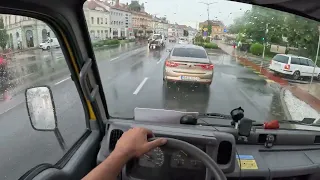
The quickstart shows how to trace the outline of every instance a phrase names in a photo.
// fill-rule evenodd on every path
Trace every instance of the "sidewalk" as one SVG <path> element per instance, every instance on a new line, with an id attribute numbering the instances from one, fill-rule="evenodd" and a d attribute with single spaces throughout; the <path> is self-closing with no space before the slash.
<path id="1" fill-rule="evenodd" d="M 222 43 L 218 43 L 218 45 L 222 50 L 231 55 L 234 56 L 239 63 L 245 66 L 249 66 L 250 67 L 260 74 L 264 76 L 272 83 L 278 83 L 281 87 L 285 87 L 296 97 L 308 104 L 317 111 L 320 112 L 320 85 L 313 85 L 313 86 L 310 90 L 310 92 L 308 92 L 308 85 L 304 85 L 290 86 L 289 85 L 288 81 L 279 77 L 275 76 L 274 75 L 273 73 L 269 71 L 267 67 L 262 66 L 264 67 L 261 68 L 259 62 L 258 64 L 254 61 L 247 57 L 242 57 L 242 55 L 237 54 L 237 53 L 233 48 L 233 47 Z"/>

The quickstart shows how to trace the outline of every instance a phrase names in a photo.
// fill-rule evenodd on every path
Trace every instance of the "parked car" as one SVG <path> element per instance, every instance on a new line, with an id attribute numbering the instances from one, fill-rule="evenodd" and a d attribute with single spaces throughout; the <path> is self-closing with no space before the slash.
<path id="1" fill-rule="evenodd" d="M 178 45 L 173 48 L 170 53 L 165 63 L 163 71 L 163 79 L 165 83 L 172 82 L 180 81 L 187 82 L 193 82 L 210 85 L 212 82 L 214 71 L 214 66 L 211 62 L 204 48 L 196 45 L 186 44 L 188 45 Z"/>
<path id="2" fill-rule="evenodd" d="M 41 48 L 43 50 L 49 50 L 51 48 L 56 48 L 60 47 L 60 45 L 57 39 L 58 38 L 50 38 L 45 41 L 46 42 L 40 43 L 39 48 Z"/>
<path id="3" fill-rule="evenodd" d="M 290 75 L 293 79 L 297 80 L 301 77 L 311 77 L 312 75 L 320 80 L 320 68 L 316 66 L 315 72 L 313 75 L 314 66 L 315 66 L 314 62 L 310 59 L 304 57 L 292 55 L 282 54 L 277 54 L 277 55 L 273 57 L 270 63 L 269 69 L 275 73 L 278 74 Z"/>
<path id="4" fill-rule="evenodd" d="M 135 38 L 135 36 L 129 36 L 128 40 L 129 39 L 130 40 L 134 40 Z"/>
<path id="5" fill-rule="evenodd" d="M 169 42 L 174 42 L 175 43 L 176 42 L 176 38 L 173 36 L 171 36 L 167 39 L 169 39 Z"/>

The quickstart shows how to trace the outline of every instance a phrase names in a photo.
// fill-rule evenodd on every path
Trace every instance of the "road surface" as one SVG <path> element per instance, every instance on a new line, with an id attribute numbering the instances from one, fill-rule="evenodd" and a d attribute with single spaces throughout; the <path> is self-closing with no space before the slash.
<path id="1" fill-rule="evenodd" d="M 162 73 L 164 61 L 168 54 L 165 50 L 150 50 L 145 46 L 134 50 L 126 52 L 117 56 L 112 56 L 107 52 L 103 50 L 96 51 L 96 56 L 110 114 L 116 117 L 133 117 L 133 111 L 135 107 L 150 108 L 161 108 L 187 111 L 210 112 L 229 114 L 231 110 L 240 106 L 245 110 L 245 116 L 261 122 L 274 119 L 283 119 L 284 117 L 279 99 L 279 92 L 271 88 L 265 80 L 257 75 L 251 70 L 237 64 L 235 59 L 219 50 L 210 52 L 210 59 L 215 63 L 213 84 L 207 89 L 201 86 L 185 84 L 172 84 L 167 89 L 163 87 Z M 12 100 L 0 104 L 1 109 L 0 122 L 1 133 L 0 144 L 0 179 L 17 179 L 31 168 L 41 163 L 56 163 L 64 154 L 52 132 L 37 132 L 32 129 L 28 119 L 23 94 L 18 94 Z M 51 86 L 56 107 L 59 128 L 69 148 L 80 137 L 85 130 L 85 120 L 82 106 L 73 83 L 68 76 L 45 83 Z M 174 44 L 168 44 L 168 48 Z"/>

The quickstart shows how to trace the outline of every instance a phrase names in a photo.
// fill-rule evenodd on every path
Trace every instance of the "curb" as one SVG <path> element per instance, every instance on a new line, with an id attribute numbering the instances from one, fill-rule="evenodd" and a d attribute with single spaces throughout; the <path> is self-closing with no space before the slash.
<path id="1" fill-rule="evenodd" d="M 292 118 L 287 106 L 285 102 L 284 97 L 285 94 L 284 94 L 287 89 L 284 87 L 282 87 L 280 91 L 280 99 L 283 110 L 287 120 L 292 120 Z"/>

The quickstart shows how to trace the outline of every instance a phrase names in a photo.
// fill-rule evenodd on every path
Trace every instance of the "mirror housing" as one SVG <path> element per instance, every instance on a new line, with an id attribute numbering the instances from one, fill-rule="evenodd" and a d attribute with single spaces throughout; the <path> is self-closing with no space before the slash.
<path id="1" fill-rule="evenodd" d="M 47 86 L 40 86 L 38 87 L 33 87 L 26 89 L 25 93 L 26 103 L 28 114 L 32 128 L 35 130 L 40 131 L 55 131 L 57 128 L 57 120 L 53 98 L 51 89 Z"/>

